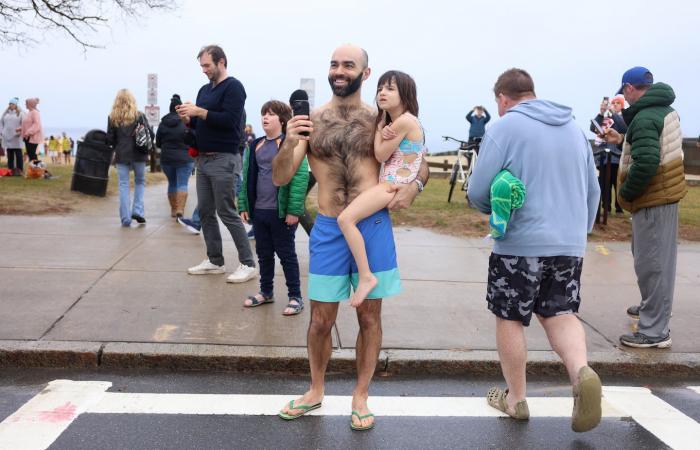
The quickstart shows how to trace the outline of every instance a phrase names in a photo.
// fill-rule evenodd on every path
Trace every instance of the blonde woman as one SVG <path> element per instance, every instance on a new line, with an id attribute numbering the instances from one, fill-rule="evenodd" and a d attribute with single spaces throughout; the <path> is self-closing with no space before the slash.
<path id="1" fill-rule="evenodd" d="M 120 204 L 119 211 L 122 226 L 130 228 L 132 220 L 136 220 L 138 224 L 145 224 L 144 211 L 145 169 L 149 155 L 137 152 L 134 133 L 138 122 L 147 123 L 145 118 L 138 110 L 135 98 L 129 90 L 121 89 L 117 93 L 113 106 L 108 119 L 107 142 L 115 151 L 115 161 L 118 175 Z M 129 173 L 133 168 L 134 174 L 134 182 L 135 186 L 133 202 L 130 206 Z M 150 131 L 152 137 L 154 132 Z"/>

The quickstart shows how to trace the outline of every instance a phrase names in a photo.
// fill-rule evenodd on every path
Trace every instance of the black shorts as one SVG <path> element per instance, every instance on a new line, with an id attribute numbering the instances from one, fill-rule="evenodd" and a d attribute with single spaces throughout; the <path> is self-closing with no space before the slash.
<path id="1" fill-rule="evenodd" d="M 533 312 L 543 317 L 547 317 L 578 312 L 580 301 L 580 279 L 582 270 L 583 258 L 567 256 L 537 257 L 529 257 L 500 255 L 492 253 L 489 260 L 489 269 L 487 291 L 488 308 L 497 316 L 505 320 L 521 321 L 524 326 L 528 326 Z"/>

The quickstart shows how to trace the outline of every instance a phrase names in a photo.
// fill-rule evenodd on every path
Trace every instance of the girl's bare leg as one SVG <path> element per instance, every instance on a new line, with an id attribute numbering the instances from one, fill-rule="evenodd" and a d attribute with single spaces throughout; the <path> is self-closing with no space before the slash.
<path id="1" fill-rule="evenodd" d="M 358 268 L 359 283 L 350 300 L 350 306 L 358 307 L 378 282 L 370 270 L 363 236 L 356 225 L 361 220 L 368 217 L 387 206 L 395 194 L 387 191 L 387 184 L 380 183 L 357 196 L 338 217 L 338 224 L 347 242 Z"/>

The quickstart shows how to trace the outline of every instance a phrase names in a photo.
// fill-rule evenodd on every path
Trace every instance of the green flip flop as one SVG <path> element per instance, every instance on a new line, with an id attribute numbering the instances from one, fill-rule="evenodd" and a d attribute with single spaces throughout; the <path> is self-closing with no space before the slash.
<path id="1" fill-rule="evenodd" d="M 369 425 L 364 427 L 355 425 L 352 420 L 352 417 L 355 416 L 360 420 L 370 417 L 374 417 L 374 413 L 369 413 L 365 415 L 360 415 L 358 411 L 353 410 L 351 413 L 351 419 L 350 426 L 352 430 L 361 431 L 368 430 L 374 428 L 375 423 L 373 422 Z"/>
<path id="2" fill-rule="evenodd" d="M 283 412 L 279 412 L 278 416 L 286 420 L 293 420 L 298 418 L 304 415 L 313 410 L 320 408 L 323 404 L 320 402 L 313 405 L 306 405 L 302 404 L 294 406 L 294 400 L 289 401 L 289 406 L 288 410 L 297 409 L 302 410 L 296 414 L 290 414 Z"/>

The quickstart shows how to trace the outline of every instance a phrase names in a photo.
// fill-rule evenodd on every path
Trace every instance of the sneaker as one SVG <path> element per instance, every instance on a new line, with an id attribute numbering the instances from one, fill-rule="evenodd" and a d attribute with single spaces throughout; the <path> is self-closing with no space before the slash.
<path id="1" fill-rule="evenodd" d="M 242 264 L 240 264 L 236 270 L 232 274 L 227 277 L 227 283 L 240 283 L 245 282 L 254 278 L 258 275 L 258 271 L 257 267 L 252 267 Z"/>
<path id="2" fill-rule="evenodd" d="M 622 345 L 638 348 L 650 348 L 654 347 L 661 348 L 667 348 L 671 347 L 672 343 L 670 336 L 670 334 L 664 337 L 655 338 L 647 336 L 639 332 L 635 332 L 634 334 L 628 335 L 623 335 L 619 338 Z"/>
<path id="3" fill-rule="evenodd" d="M 197 226 L 192 220 L 180 217 L 177 217 L 177 222 L 183 226 L 189 231 L 194 234 L 198 234 L 197 235 L 201 233 L 201 226 Z"/>
<path id="4" fill-rule="evenodd" d="M 639 314 L 640 306 L 638 305 L 634 305 L 636 306 L 632 306 L 627 309 L 627 314 L 634 319 L 639 320 Z"/>
<path id="5" fill-rule="evenodd" d="M 141 216 L 136 214 L 132 214 L 132 219 L 137 221 L 136 222 L 139 224 L 144 224 L 146 223 L 146 219 L 145 218 Z"/>
<path id="6" fill-rule="evenodd" d="M 247 232 L 247 236 L 249 240 L 254 240 L 255 238 L 254 230 L 255 229 L 251 228 L 252 229 Z"/>
<path id="7" fill-rule="evenodd" d="M 207 259 L 198 265 L 193 267 L 188 268 L 188 274 L 196 275 L 209 274 L 221 274 L 225 272 L 225 268 L 224 265 L 219 266 L 212 263 Z"/>

